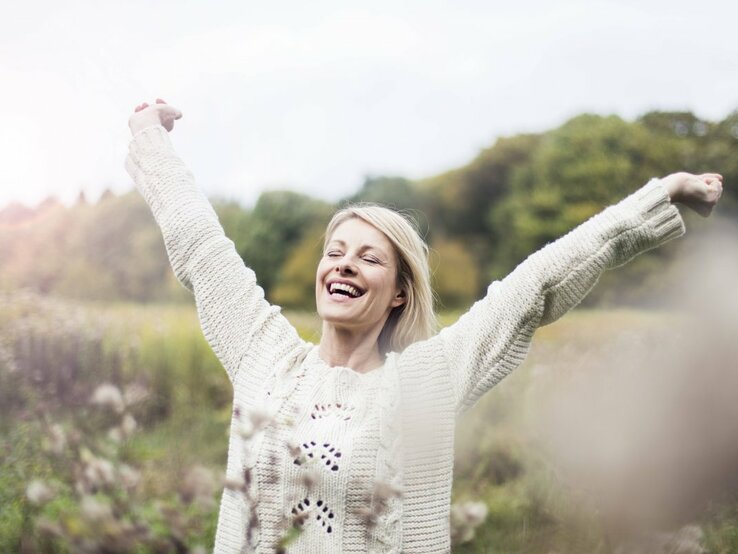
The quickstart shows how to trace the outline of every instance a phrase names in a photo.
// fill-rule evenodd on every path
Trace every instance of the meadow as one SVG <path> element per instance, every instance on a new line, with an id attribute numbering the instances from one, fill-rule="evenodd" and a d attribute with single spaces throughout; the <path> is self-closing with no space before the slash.
<path id="1" fill-rule="evenodd" d="M 690 112 L 651 111 L 633 120 L 582 113 L 547 131 L 498 138 L 463 165 L 416 180 L 397 175 L 367 175 L 358 191 L 334 203 L 287 190 L 265 190 L 251 207 L 229 199 L 210 199 L 219 219 L 241 258 L 255 271 L 268 299 L 292 310 L 285 313 L 306 340 L 319 340 L 318 321 L 312 313 L 315 269 L 324 228 L 335 209 L 347 202 L 378 202 L 408 212 L 431 247 L 430 266 L 439 305 L 456 309 L 440 314 L 447 326 L 496 279 L 502 278 L 530 254 L 631 192 L 654 176 L 680 169 L 696 173 L 719 170 L 727 183 L 718 216 L 706 221 L 682 208 L 688 236 L 662 246 L 603 276 L 578 309 L 537 333 L 526 362 L 459 420 L 451 519 L 454 551 L 468 553 L 595 554 L 738 553 L 738 352 L 738 228 L 738 155 L 738 112 L 707 122 Z M 108 190 L 93 204 L 81 193 L 73 206 L 50 196 L 33 209 L 11 202 L 0 215 L 0 552 L 148 553 L 209 551 L 213 544 L 219 498 L 225 466 L 232 393 L 227 377 L 201 334 L 191 298 L 172 273 L 159 229 L 145 201 L 134 190 L 119 196 Z"/>
<path id="2" fill-rule="evenodd" d="M 0 296 L 0 552 L 206 552 L 212 548 L 219 495 L 222 489 L 231 406 L 230 383 L 202 336 L 193 306 L 178 304 L 82 303 L 17 292 Z M 693 510 L 674 509 L 685 499 L 662 501 L 664 487 L 645 492 L 640 466 L 612 467 L 615 452 L 644 446 L 631 438 L 651 440 L 670 431 L 649 425 L 648 418 L 632 416 L 645 404 L 611 377 L 644 373 L 643 364 L 655 361 L 642 355 L 660 344 L 673 353 L 685 336 L 674 332 L 675 313 L 628 310 L 578 310 L 537 332 L 528 360 L 459 421 L 454 486 L 454 552 L 517 553 L 738 552 L 738 513 L 728 480 L 700 488 L 708 493 L 687 498 Z M 318 341 L 318 318 L 307 312 L 287 312 L 287 316 L 306 340 Z M 625 510 L 613 497 L 614 483 L 620 493 L 638 491 Z M 669 415 L 670 407 L 656 409 L 647 401 L 648 411 Z M 628 525 L 628 513 L 650 526 Z M 459 313 L 444 313 L 441 323 L 450 324 Z M 639 390 L 654 391 L 639 378 Z M 685 477 L 677 472 L 670 477 L 680 483 Z M 656 388 L 664 389 L 655 370 Z M 632 363 L 636 351 L 641 364 Z"/>

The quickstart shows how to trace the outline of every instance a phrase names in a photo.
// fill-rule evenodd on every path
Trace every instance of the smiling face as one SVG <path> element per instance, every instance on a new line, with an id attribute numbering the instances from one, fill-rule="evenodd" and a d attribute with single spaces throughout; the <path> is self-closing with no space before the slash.
<path id="1" fill-rule="evenodd" d="M 372 225 L 357 217 L 352 217 L 337 226 L 327 242 L 316 275 L 316 302 L 318 314 L 324 322 L 356 330 L 381 329 L 392 309 L 403 304 L 405 300 L 397 281 L 397 256 L 389 239 Z"/>

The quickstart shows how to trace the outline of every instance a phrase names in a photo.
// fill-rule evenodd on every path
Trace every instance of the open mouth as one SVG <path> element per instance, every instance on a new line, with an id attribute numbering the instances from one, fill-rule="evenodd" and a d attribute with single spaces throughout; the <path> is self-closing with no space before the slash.
<path id="1" fill-rule="evenodd" d="M 337 282 L 332 282 L 327 285 L 328 292 L 332 295 L 341 295 L 346 296 L 352 298 L 357 298 L 363 295 L 365 291 L 347 283 Z"/>

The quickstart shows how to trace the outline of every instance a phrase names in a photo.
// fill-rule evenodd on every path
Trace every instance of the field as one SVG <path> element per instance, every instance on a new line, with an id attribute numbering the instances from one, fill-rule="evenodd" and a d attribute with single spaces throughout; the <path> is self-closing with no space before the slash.
<path id="1" fill-rule="evenodd" d="M 576 311 L 537 332 L 528 360 L 459 421 L 453 501 L 484 503 L 486 517 L 473 533 L 469 529 L 480 512 L 458 509 L 454 516 L 456 552 L 518 553 L 699 552 L 701 547 L 712 553 L 738 552 L 738 513 L 735 498 L 735 472 L 734 425 L 717 430 L 711 422 L 733 418 L 732 381 L 715 384 L 726 377 L 701 358 L 699 382 L 690 361 L 695 351 L 680 350 L 695 322 L 684 314 L 618 310 Z M 201 334 L 193 307 L 178 305 L 82 304 L 18 293 L 0 296 L 0 552 L 203 552 L 211 549 L 225 464 L 230 407 L 230 384 Z M 287 313 L 304 338 L 318 340 L 318 323 L 314 314 Z M 729 339 L 718 346 L 724 361 L 733 347 Z M 445 325 L 459 314 L 442 314 Z"/>

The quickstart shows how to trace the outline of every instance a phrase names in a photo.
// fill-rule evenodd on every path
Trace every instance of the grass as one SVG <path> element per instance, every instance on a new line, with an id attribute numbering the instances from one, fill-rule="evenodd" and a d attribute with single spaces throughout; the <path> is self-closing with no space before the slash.
<path id="1" fill-rule="evenodd" d="M 26 382 L 0 360 L 0 446 L 0 547 L 4 552 L 17 543 L 27 522 L 23 483 L 34 476 L 49 476 L 52 471 L 37 446 L 21 441 L 22 430 L 32 419 L 33 403 L 47 403 L 60 422 L 80 411 L 96 385 L 108 380 L 121 385 L 137 381 L 154 393 L 139 417 L 139 432 L 125 445 L 125 455 L 143 467 L 143 488 L 151 497 L 172 494 L 186 469 L 200 463 L 221 474 L 225 466 L 231 395 L 230 384 L 202 336 L 194 307 L 178 305 L 74 304 L 27 296 L 0 298 L 0 346 L 21 357 L 30 352 L 24 370 L 36 372 L 41 382 L 56 384 L 38 388 L 33 380 Z M 541 443 L 535 424 L 544 401 L 558 379 L 567 380 L 609 353 L 615 337 L 624 342 L 659 336 L 673 320 L 674 314 L 628 310 L 576 310 L 558 322 L 537 331 L 527 362 L 488 394 L 462 419 L 458 428 L 453 500 L 482 500 L 488 508 L 488 516 L 471 543 L 455 547 L 455 553 L 608 553 L 606 534 L 588 495 L 566 486 Z M 717 504 L 700 520 L 711 553 L 738 552 L 737 504 Z M 305 340 L 319 341 L 320 323 L 315 313 L 285 312 Z M 211 511 L 203 544 L 212 540 L 216 511 Z M 6 393 L 9 389 L 30 391 L 24 403 Z M 451 324 L 459 315 L 458 311 L 439 315 L 443 325 Z"/>

